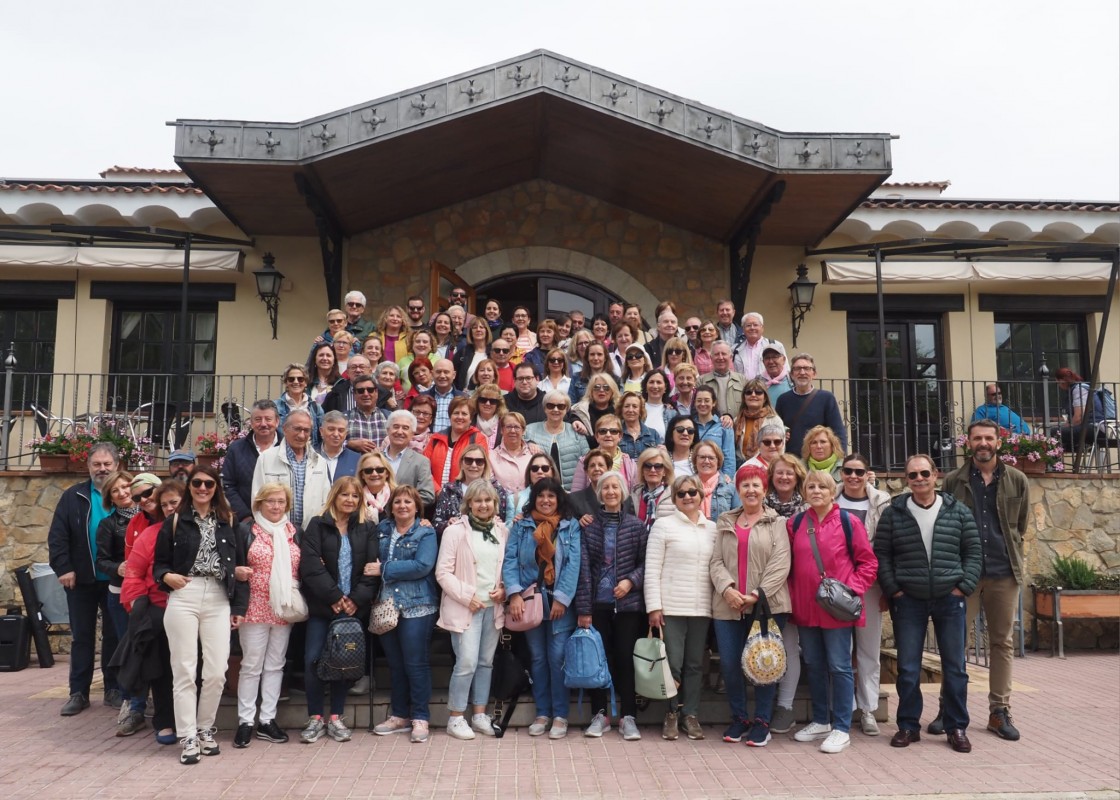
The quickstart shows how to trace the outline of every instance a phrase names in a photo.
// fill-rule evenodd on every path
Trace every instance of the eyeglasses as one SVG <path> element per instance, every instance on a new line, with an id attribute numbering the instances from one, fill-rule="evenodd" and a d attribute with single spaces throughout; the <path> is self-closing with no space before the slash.
<path id="1" fill-rule="evenodd" d="M 433 416 L 432 412 L 425 410 L 418 410 L 414 409 L 412 412 L 415 417 L 419 418 L 430 418 Z"/>
<path id="2" fill-rule="evenodd" d="M 563 403 L 546 402 L 545 405 L 546 410 L 554 411 L 557 410 L 567 410 L 567 404 Z"/>
<path id="3" fill-rule="evenodd" d="M 665 469 L 665 465 L 661 463 L 646 463 L 643 467 L 643 469 L 653 471 L 661 471 Z"/>
<path id="4" fill-rule="evenodd" d="M 685 328 L 686 331 L 698 331 L 700 328 L 700 326 L 692 325 L 686 325 Z"/>
<path id="5" fill-rule="evenodd" d="M 381 476 L 387 472 L 387 468 L 383 466 L 380 467 L 368 467 L 361 470 L 363 476 L 368 476 L 376 474 Z"/>
<path id="6" fill-rule="evenodd" d="M 328 324 L 344 324 L 347 320 L 344 318 L 333 318 L 328 320 Z"/>
<path id="7" fill-rule="evenodd" d="M 763 439 L 759 441 L 763 445 L 770 447 L 779 447 L 783 444 L 783 440 L 779 439 Z"/>
<path id="8" fill-rule="evenodd" d="M 418 306 L 410 305 L 408 307 L 408 311 L 423 312 L 425 306 L 421 305 Z"/>
<path id="9" fill-rule="evenodd" d="M 932 473 L 930 470 L 926 469 L 924 470 L 907 472 L 907 478 L 910 480 L 915 480 L 919 478 L 927 478 L 931 477 Z"/>
<path id="10" fill-rule="evenodd" d="M 530 473 L 551 473 L 552 469 L 550 465 L 546 464 L 534 464 L 530 466 Z"/>
<path id="11" fill-rule="evenodd" d="M 644 361 L 645 356 L 640 353 L 634 352 L 626 355 L 626 361 Z"/>
<path id="12" fill-rule="evenodd" d="M 813 372 L 815 368 L 810 366 L 796 366 L 791 369 L 792 372 Z"/>
<path id="13" fill-rule="evenodd" d="M 307 384 L 307 379 L 303 377 L 297 376 L 291 376 L 285 379 L 287 383 L 294 384 Z"/>
<path id="14" fill-rule="evenodd" d="M 196 488 L 213 489 L 216 485 L 216 480 L 196 479 L 190 480 L 190 487 Z"/>
<path id="15" fill-rule="evenodd" d="M 713 455 L 709 454 L 707 455 L 697 455 L 696 458 L 697 461 L 715 461 L 718 459 Z"/>
<path id="16" fill-rule="evenodd" d="M 610 386 L 605 384 L 596 384 L 592 386 L 593 391 L 610 391 Z"/>
<path id="17" fill-rule="evenodd" d="M 486 462 L 486 458 L 476 457 L 463 457 L 461 460 L 464 465 L 471 466 L 483 466 Z"/>
<path id="18" fill-rule="evenodd" d="M 556 364 L 560 365 L 564 364 L 564 358 L 549 358 L 546 363 L 552 364 Z"/>
<path id="19" fill-rule="evenodd" d="M 855 468 L 843 467 L 842 472 L 844 475 L 862 477 L 867 474 L 867 470 L 862 468 Z"/>
<path id="20" fill-rule="evenodd" d="M 522 426 L 515 424 L 511 424 L 503 425 L 503 430 L 511 432 L 514 431 L 519 431 L 523 430 Z"/>
<path id="21" fill-rule="evenodd" d="M 488 405 L 496 405 L 500 402 L 498 398 L 488 397 L 478 397 L 477 403 L 481 405 L 483 404 Z"/>
<path id="22" fill-rule="evenodd" d="M 348 302 L 346 303 L 347 307 L 364 307 L 364 304 L 359 302 Z"/>
<path id="23" fill-rule="evenodd" d="M 511 352 L 511 348 L 504 348 L 492 347 L 490 352 L 497 354 L 507 354 Z"/>
<path id="24" fill-rule="evenodd" d="M 376 393 L 376 389 L 372 387 L 363 387 L 359 388 L 354 388 L 353 390 L 354 394 L 362 395 Z"/>
<path id="25" fill-rule="evenodd" d="M 667 348 L 664 352 L 668 355 L 683 355 L 685 351 L 679 348 Z"/>
<path id="26" fill-rule="evenodd" d="M 692 489 L 679 490 L 676 492 L 676 496 L 678 499 L 691 498 L 696 498 L 699 494 L 699 490 L 694 488 Z"/>
<path id="27" fill-rule="evenodd" d="M 602 428 L 597 430 L 597 435 L 605 435 L 616 436 L 620 434 L 621 430 L 618 428 Z"/>
<path id="28" fill-rule="evenodd" d="M 521 375 L 516 377 L 516 381 L 526 381 L 535 380 L 536 376 L 532 374 L 527 375 Z"/>
<path id="29" fill-rule="evenodd" d="M 743 394 L 745 396 L 762 396 L 766 394 L 765 390 L 752 388 L 750 389 L 744 389 Z"/>
<path id="30" fill-rule="evenodd" d="M 450 295 L 451 298 L 456 299 L 465 299 L 467 296 L 465 292 L 452 292 Z"/>
<path id="31" fill-rule="evenodd" d="M 138 503 L 151 497 L 155 490 L 155 487 L 151 487 L 141 493 L 132 495 L 132 499 L 134 503 Z"/>
<path id="32" fill-rule="evenodd" d="M 695 434 L 695 428 L 692 427 L 682 426 L 679 425 L 673 428 L 674 433 L 681 434 L 685 434 L 691 436 Z"/>

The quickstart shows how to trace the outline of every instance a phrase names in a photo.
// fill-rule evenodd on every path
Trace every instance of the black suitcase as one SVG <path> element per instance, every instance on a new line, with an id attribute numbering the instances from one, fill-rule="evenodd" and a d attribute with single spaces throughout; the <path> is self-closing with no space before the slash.
<path id="1" fill-rule="evenodd" d="M 31 645 L 30 627 L 28 618 L 22 614 L 18 613 L 19 609 L 8 609 L 8 613 L 0 618 L 0 671 L 17 671 L 25 669 L 29 665 Z"/>

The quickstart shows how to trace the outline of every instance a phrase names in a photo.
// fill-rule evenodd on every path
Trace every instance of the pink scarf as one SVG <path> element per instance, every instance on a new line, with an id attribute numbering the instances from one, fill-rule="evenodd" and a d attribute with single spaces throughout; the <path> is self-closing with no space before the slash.
<path id="1" fill-rule="evenodd" d="M 709 479 L 705 479 L 698 474 L 697 476 L 701 481 L 703 490 L 702 493 L 702 504 L 701 509 L 704 517 L 710 519 L 711 509 L 711 502 L 713 494 L 719 483 L 722 473 L 717 471 Z"/>

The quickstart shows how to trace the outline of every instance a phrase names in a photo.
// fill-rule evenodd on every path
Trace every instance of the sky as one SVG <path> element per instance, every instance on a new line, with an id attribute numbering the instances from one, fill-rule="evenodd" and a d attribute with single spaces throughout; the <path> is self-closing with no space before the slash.
<path id="1" fill-rule="evenodd" d="M 293 122 L 402 91 L 541 48 L 784 131 L 887 132 L 901 137 L 892 144 L 895 181 L 951 180 L 950 197 L 1120 201 L 1120 4 L 1113 0 L 896 0 L 889 2 L 802 0 L 715 2 L 526 0 L 354 2 L 228 0 L 61 2 L 6 4 L 0 22 L 4 76 L 0 90 L 0 178 L 93 178 L 110 165 L 173 168 L 173 130 L 164 124 L 179 117 Z"/>

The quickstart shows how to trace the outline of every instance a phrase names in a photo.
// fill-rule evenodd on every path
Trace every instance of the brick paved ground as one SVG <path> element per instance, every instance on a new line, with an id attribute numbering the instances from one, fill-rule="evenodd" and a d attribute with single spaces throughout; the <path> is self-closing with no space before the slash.
<path id="1" fill-rule="evenodd" d="M 410 745 L 404 736 L 382 738 L 356 731 L 353 742 L 273 745 L 255 740 L 247 750 L 232 749 L 230 730 L 219 733 L 223 753 L 188 768 L 177 763 L 178 747 L 158 747 L 149 734 L 123 739 L 112 737 L 114 712 L 98 704 L 73 719 L 58 716 L 68 664 L 62 659 L 55 668 L 0 675 L 0 798 L 192 798 L 430 798 L 517 798 L 620 797 L 635 798 L 860 797 L 1014 795 L 1018 797 L 1120 798 L 1120 658 L 1116 654 L 1076 653 L 1064 661 L 1037 654 L 1016 662 L 1015 721 L 1025 735 L 1019 743 L 1005 743 L 985 731 L 986 693 L 982 671 L 971 695 L 973 753 L 954 754 L 942 739 L 927 738 L 903 751 L 887 746 L 894 724 L 883 725 L 884 736 L 872 739 L 855 732 L 850 750 L 831 757 L 782 735 L 761 751 L 721 742 L 721 728 L 707 727 L 708 740 L 663 742 L 657 729 L 645 728 L 643 742 L 624 743 L 613 732 L 601 740 L 586 739 L 573 730 L 566 740 L 530 739 L 523 729 L 513 731 L 503 740 L 459 742 L 437 729 L 428 745 Z M 936 704 L 936 686 L 925 697 Z M 891 719 L 896 699 L 890 696 Z"/>

